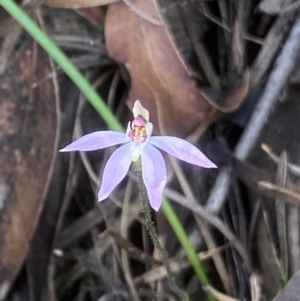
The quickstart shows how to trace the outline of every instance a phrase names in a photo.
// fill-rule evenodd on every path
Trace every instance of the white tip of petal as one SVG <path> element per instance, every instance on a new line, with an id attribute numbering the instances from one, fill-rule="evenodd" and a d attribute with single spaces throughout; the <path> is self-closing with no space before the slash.
<path id="1" fill-rule="evenodd" d="M 208 168 L 218 168 L 217 165 L 216 165 L 211 161 L 209 165 L 208 163 Z"/>
<path id="2" fill-rule="evenodd" d="M 132 112 L 133 111 L 134 118 L 139 117 L 137 116 L 142 116 L 148 123 L 149 121 L 149 111 L 143 107 L 139 100 L 136 100 L 134 104 L 133 108 Z"/>
<path id="3" fill-rule="evenodd" d="M 98 194 L 98 202 L 100 202 L 108 198 L 108 195 L 99 196 Z"/>
<path id="4" fill-rule="evenodd" d="M 128 136 L 131 130 L 131 125 L 130 127 L 131 123 L 129 120 L 126 131 L 126 135 Z"/>

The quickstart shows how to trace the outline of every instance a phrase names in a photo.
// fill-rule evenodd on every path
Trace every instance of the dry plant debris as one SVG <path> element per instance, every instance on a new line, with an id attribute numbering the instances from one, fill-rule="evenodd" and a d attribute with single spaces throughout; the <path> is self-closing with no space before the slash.
<path id="1" fill-rule="evenodd" d="M 26 41 L 19 50 L 15 51 L 5 71 L 0 77 L 0 92 L 1 96 L 0 109 L 1 128 L 0 132 L 1 142 L 0 163 L 1 195 L 0 258 L 1 299 L 6 295 L 21 268 L 30 246 L 30 242 L 34 234 L 51 180 L 55 159 L 57 155 L 58 141 L 57 133 L 58 120 L 57 109 L 52 80 L 47 79 L 51 71 L 49 60 L 46 54 L 31 41 Z"/>
<path id="2" fill-rule="evenodd" d="M 172 202 L 196 250 L 210 253 L 204 265 L 211 279 L 211 286 L 201 288 L 162 212 L 153 213 L 161 241 L 170 253 L 177 283 L 189 293 L 191 301 L 205 300 L 204 289 L 208 289 L 220 300 L 282 301 L 299 299 L 300 239 L 299 159 L 300 139 L 299 73 L 300 1 L 265 0 L 215 1 L 123 0 L 45 0 L 43 7 L 40 0 L 24 1 L 24 9 L 34 17 L 95 86 L 124 125 L 128 122 L 133 103 L 137 98 L 149 109 L 156 134 L 185 136 L 202 149 L 220 167 L 213 171 L 200 171 L 167 158 L 168 182 L 164 193 Z M 57 150 L 79 136 L 107 128 L 76 88 L 4 11 L 0 10 L 0 143 L 0 300 L 83 300 L 99 301 L 108 300 L 176 300 L 168 288 L 158 253 L 153 248 L 145 230 L 135 176 L 129 171 L 129 179 L 122 182 L 106 202 L 94 205 L 104 164 L 113 151 L 66 156 L 58 155 Z"/>

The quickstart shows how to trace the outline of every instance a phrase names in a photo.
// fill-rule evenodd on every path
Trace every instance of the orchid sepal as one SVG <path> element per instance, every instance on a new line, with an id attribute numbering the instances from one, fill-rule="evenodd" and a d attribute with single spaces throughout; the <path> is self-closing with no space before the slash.
<path id="1" fill-rule="evenodd" d="M 133 121 L 128 123 L 126 133 L 110 131 L 100 131 L 85 135 L 60 150 L 61 152 L 76 151 L 90 151 L 104 148 L 120 144 L 124 144 L 112 154 L 104 168 L 101 184 L 98 195 L 98 202 L 106 199 L 113 190 L 122 180 L 126 175 L 130 167 L 131 163 L 141 159 L 142 167 L 142 175 L 146 188 L 151 207 L 157 212 L 161 206 L 163 190 L 166 184 L 166 166 L 163 157 L 157 148 L 158 148 L 181 160 L 189 163 L 207 168 L 216 168 L 216 165 L 203 154 L 200 150 L 190 143 L 180 138 L 169 136 L 151 136 L 153 129 L 153 125 L 149 120 L 149 112 L 143 107 L 139 101 L 136 101 L 133 108 L 133 113 L 134 117 Z"/>

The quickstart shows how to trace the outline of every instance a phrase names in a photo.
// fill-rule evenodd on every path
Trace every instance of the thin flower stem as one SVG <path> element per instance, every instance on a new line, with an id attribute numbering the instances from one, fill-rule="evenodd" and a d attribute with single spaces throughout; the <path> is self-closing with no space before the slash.
<path id="1" fill-rule="evenodd" d="M 141 160 L 139 159 L 135 165 L 135 169 L 138 179 L 139 190 L 141 195 L 142 205 L 145 221 L 146 227 L 150 235 L 151 240 L 160 253 L 162 257 L 162 261 L 166 269 L 170 287 L 172 291 L 178 295 L 182 301 L 189 301 L 189 298 L 187 294 L 177 286 L 170 266 L 168 254 L 165 248 L 160 244 L 156 230 L 153 224 L 149 203 L 147 192 L 142 178 Z"/>

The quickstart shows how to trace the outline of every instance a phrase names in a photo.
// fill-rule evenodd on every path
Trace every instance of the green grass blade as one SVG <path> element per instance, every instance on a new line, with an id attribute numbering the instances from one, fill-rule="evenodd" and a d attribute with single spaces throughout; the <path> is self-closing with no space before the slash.
<path id="1" fill-rule="evenodd" d="M 198 256 L 188 238 L 183 226 L 173 208 L 169 202 L 165 197 L 162 204 L 163 213 L 164 212 L 167 219 L 175 233 L 178 239 L 186 253 L 189 260 L 194 269 L 199 280 L 203 285 L 209 284 L 209 280 L 205 270 L 203 267 L 201 262 Z M 210 301 L 215 301 L 216 299 L 208 292 L 207 294 Z"/>

